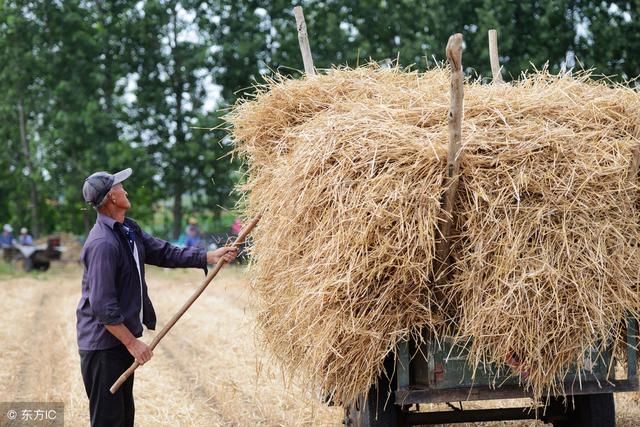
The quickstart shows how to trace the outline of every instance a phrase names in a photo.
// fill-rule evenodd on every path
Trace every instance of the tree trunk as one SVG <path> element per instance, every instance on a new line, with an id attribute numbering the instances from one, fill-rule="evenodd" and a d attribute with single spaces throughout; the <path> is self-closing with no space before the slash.
<path id="1" fill-rule="evenodd" d="M 26 124 L 22 97 L 21 96 L 18 102 L 19 125 L 21 142 L 25 159 L 25 165 L 27 173 L 27 178 L 30 189 L 31 230 L 31 234 L 35 237 L 39 234 L 38 197 L 36 183 L 33 176 L 34 170 L 29 145 L 26 134 Z"/>
<path id="2" fill-rule="evenodd" d="M 174 222 L 173 225 L 173 239 L 176 240 L 178 239 L 181 233 L 182 229 L 182 218 L 183 214 L 182 207 L 182 195 L 183 191 L 180 185 L 176 185 L 175 190 L 174 196 L 173 213 L 173 218 Z"/>
<path id="3" fill-rule="evenodd" d="M 181 71 L 181 67 L 180 58 L 176 51 L 178 46 L 177 35 L 177 3 L 175 3 L 172 9 L 172 21 L 173 25 L 171 53 L 175 62 L 174 70 L 170 77 L 173 90 L 176 102 L 176 118 L 175 145 L 172 150 L 176 153 L 176 164 L 173 166 L 180 170 L 184 170 L 182 156 L 179 152 L 185 144 L 186 136 L 183 129 L 183 124 L 184 120 L 182 108 L 183 81 Z M 182 205 L 182 196 L 184 192 L 184 176 L 176 175 L 174 186 L 174 196 L 173 217 L 174 221 L 173 228 L 173 238 L 176 239 L 180 236 L 182 229 L 182 218 L 183 214 Z"/>

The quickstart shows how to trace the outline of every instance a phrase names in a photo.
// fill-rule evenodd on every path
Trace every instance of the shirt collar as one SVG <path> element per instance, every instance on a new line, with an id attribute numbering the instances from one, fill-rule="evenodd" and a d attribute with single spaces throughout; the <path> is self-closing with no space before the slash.
<path id="1" fill-rule="evenodd" d="M 116 220 L 108 216 L 101 213 L 98 213 L 97 220 L 97 222 L 100 222 L 108 226 L 109 228 L 114 229 L 114 225 L 118 222 Z"/>

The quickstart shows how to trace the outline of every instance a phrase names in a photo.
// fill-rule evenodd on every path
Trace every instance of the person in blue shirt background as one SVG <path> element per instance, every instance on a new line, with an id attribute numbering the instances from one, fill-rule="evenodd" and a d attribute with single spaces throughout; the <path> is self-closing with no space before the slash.
<path id="1" fill-rule="evenodd" d="M 195 247 L 202 246 L 202 242 L 201 235 L 196 218 L 191 217 L 188 222 L 189 223 L 186 229 L 186 235 L 185 246 L 191 246 Z"/>
<path id="2" fill-rule="evenodd" d="M 82 189 L 84 200 L 98 212 L 96 222 L 86 240 L 81 253 L 81 260 L 84 267 L 82 282 L 82 294 L 76 310 L 77 320 L 77 335 L 83 381 L 89 401 L 91 426 L 133 426 L 135 409 L 133 398 L 133 374 L 113 396 L 108 389 L 133 362 L 135 358 L 141 365 L 150 360 L 153 354 L 149 346 L 139 339 L 142 335 L 144 325 L 153 330 L 156 324 L 156 315 L 148 294 L 144 265 L 149 264 L 164 267 L 191 267 L 206 270 L 208 264 L 216 264 L 221 258 L 230 263 L 235 259 L 237 251 L 235 247 L 225 247 L 210 251 L 196 247 L 181 248 L 147 234 L 136 222 L 125 216 L 131 205 L 122 183 L 133 171 L 129 168 L 115 174 L 97 172 L 86 178 Z"/>
<path id="3" fill-rule="evenodd" d="M 20 229 L 20 234 L 18 237 L 18 242 L 20 245 L 29 246 L 33 245 L 33 240 L 32 236 L 28 233 L 28 229 L 24 227 Z"/>
<path id="4" fill-rule="evenodd" d="M 4 224 L 2 233 L 0 236 L 0 248 L 4 248 L 11 247 L 14 241 L 14 238 L 12 233 L 13 229 L 10 224 Z"/>

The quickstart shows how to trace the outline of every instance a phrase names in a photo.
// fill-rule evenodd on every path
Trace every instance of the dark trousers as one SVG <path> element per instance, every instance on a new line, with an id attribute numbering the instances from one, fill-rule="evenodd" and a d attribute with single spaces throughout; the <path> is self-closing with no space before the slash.
<path id="1" fill-rule="evenodd" d="M 134 359 L 123 344 L 117 347 L 105 350 L 88 351 L 80 350 L 81 371 L 86 392 L 89 399 L 91 427 L 133 427 L 135 410 L 133 396 L 133 386 L 134 378 L 132 374 L 115 394 L 111 394 L 109 389 L 124 371 L 133 363 Z"/>

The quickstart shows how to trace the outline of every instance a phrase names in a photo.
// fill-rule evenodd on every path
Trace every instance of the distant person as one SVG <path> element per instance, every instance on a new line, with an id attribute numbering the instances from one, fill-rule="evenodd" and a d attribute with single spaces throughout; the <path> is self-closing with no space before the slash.
<path id="1" fill-rule="evenodd" d="M 197 247 L 201 246 L 201 235 L 197 219 L 191 216 L 188 221 L 188 225 L 186 231 L 187 236 L 184 244 L 188 247 Z"/>
<path id="2" fill-rule="evenodd" d="M 231 236 L 238 236 L 242 230 L 243 226 L 242 222 L 240 218 L 236 218 L 232 224 L 230 228 L 230 232 Z M 247 257 L 245 249 L 247 244 L 248 243 L 244 242 L 239 246 L 239 250 L 237 260 L 238 262 L 242 263 L 247 260 Z"/>
<path id="3" fill-rule="evenodd" d="M 199 248 L 179 248 L 145 233 L 136 222 L 125 216 L 131 205 L 122 183 L 133 173 L 130 168 L 114 174 L 98 171 L 85 179 L 82 190 L 84 199 L 97 211 L 97 219 L 85 242 L 81 254 L 84 269 L 82 281 L 82 293 L 77 309 L 77 335 L 82 376 L 89 401 L 91 426 L 134 426 L 133 374 L 114 395 L 110 394 L 109 388 L 136 359 L 141 365 L 150 360 L 153 354 L 148 345 L 139 339 L 143 332 L 143 324 L 153 331 L 156 324 L 156 316 L 147 289 L 145 278 L 145 264 L 167 267 L 192 267 L 206 270 L 207 264 L 216 264 L 221 258 L 230 263 L 236 256 L 236 248 L 225 247 L 209 252 Z"/>
<path id="4" fill-rule="evenodd" d="M 13 229 L 11 225 L 9 224 L 4 224 L 2 233 L 0 236 L 0 247 L 5 248 L 11 247 L 14 241 L 13 233 Z"/>
<path id="5" fill-rule="evenodd" d="M 29 246 L 33 245 L 33 240 L 32 236 L 28 233 L 28 229 L 24 227 L 22 227 L 20 231 L 20 234 L 18 238 L 18 243 L 21 245 L 25 246 Z"/>
<path id="6" fill-rule="evenodd" d="M 236 218 L 232 225 L 231 224 L 230 230 L 231 234 L 235 235 L 239 235 L 239 234 L 242 229 L 242 223 L 240 218 Z"/>

